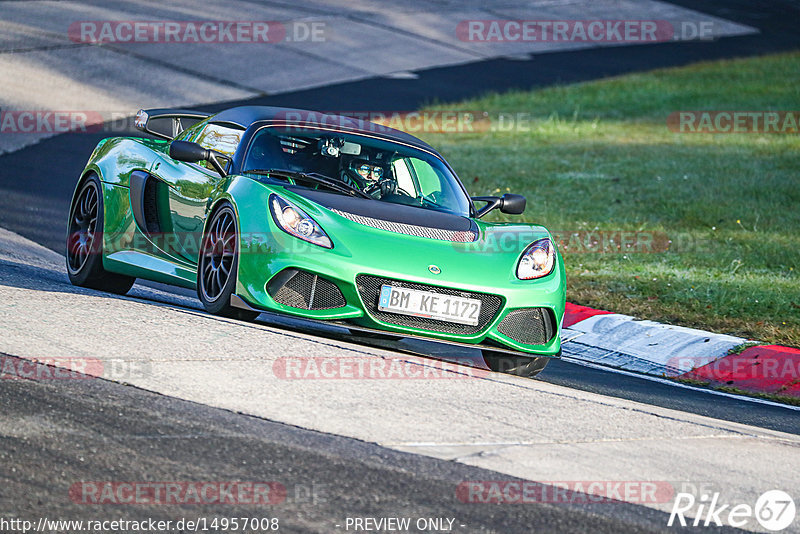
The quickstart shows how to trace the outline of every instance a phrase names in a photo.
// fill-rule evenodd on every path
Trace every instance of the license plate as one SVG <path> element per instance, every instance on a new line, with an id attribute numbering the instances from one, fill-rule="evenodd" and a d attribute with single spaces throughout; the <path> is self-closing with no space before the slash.
<path id="1" fill-rule="evenodd" d="M 413 289 L 397 287 L 389 285 L 382 285 L 379 299 L 378 308 L 381 311 L 434 319 L 449 322 L 477 326 L 481 307 L 481 301 L 477 299 L 448 295 Z"/>

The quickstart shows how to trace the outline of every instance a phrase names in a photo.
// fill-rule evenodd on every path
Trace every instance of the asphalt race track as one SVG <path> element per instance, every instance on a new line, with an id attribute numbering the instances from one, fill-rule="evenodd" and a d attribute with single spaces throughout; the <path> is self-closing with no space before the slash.
<path id="1" fill-rule="evenodd" d="M 707 484 L 721 491 L 744 479 L 754 485 L 728 496 L 747 502 L 772 486 L 797 489 L 800 413 L 795 409 L 555 360 L 535 381 L 491 375 L 466 380 L 374 381 L 280 381 L 270 375 L 277 358 L 287 354 L 411 361 L 423 367 L 437 364 L 414 359 L 414 353 L 447 358 L 447 351 L 433 344 L 389 344 L 266 314 L 251 324 L 219 319 L 203 313 L 193 293 L 155 284 L 137 285 L 126 298 L 71 287 L 55 253 L 63 253 L 63 229 L 75 180 L 96 142 L 108 134 L 61 134 L 0 157 L 0 287 L 6 307 L 0 311 L 3 362 L 77 354 L 105 362 L 141 362 L 144 373 L 122 374 L 112 380 L 0 380 L 0 517 L 119 518 L 194 518 L 212 515 L 278 517 L 285 532 L 344 532 L 347 517 L 454 518 L 454 532 L 645 532 L 666 530 L 669 504 L 589 503 L 578 495 L 569 502 L 503 506 L 462 502 L 455 489 L 466 480 L 662 480 L 673 484 Z M 672 3 L 759 29 L 760 33 L 716 40 L 558 52 L 513 59 L 501 58 L 423 70 L 413 79 L 379 77 L 207 106 L 208 112 L 240 104 L 279 105 L 316 109 L 411 110 L 432 101 L 454 101 L 484 93 L 573 82 L 700 61 L 776 52 L 800 47 L 800 4 L 786 0 L 759 6 L 747 1 L 677 0 Z M 284 502 L 255 510 L 245 505 L 87 506 L 68 496 L 75 481 L 227 480 L 278 481 L 287 488 Z M 457 367 L 447 373 L 471 372 Z"/>
<path id="2" fill-rule="evenodd" d="M 0 475 L 5 479 L 0 499 L 21 504 L 14 509 L 20 517 L 37 517 L 45 509 L 52 517 L 79 518 L 86 515 L 86 506 L 64 499 L 53 499 L 54 493 L 66 494 L 75 480 L 115 479 L 125 480 L 215 480 L 222 476 L 232 480 L 286 481 L 286 502 L 257 512 L 280 519 L 282 532 L 332 531 L 348 517 L 410 516 L 415 517 L 456 517 L 462 532 L 522 532 L 544 529 L 614 533 L 634 528 L 640 532 L 657 531 L 666 524 L 668 514 L 624 503 L 522 506 L 500 511 L 496 505 L 463 503 L 455 499 L 454 488 L 464 480 L 494 480 L 496 473 L 452 462 L 394 451 L 370 443 L 317 432 L 179 400 L 106 381 L 47 381 L 18 381 L 0 389 L 5 419 L 29 422 L 25 426 L 3 427 Z M 91 511 L 95 517 L 165 518 L 209 516 L 222 511 L 211 506 L 166 507 L 154 506 L 122 509 L 117 505 L 101 505 Z M 22 485 L 9 466 L 39 466 L 50 457 L 46 467 L 25 474 L 33 478 Z M 253 508 L 243 505 L 224 508 L 225 515 L 242 517 L 253 515 Z M 14 495 L 25 495 L 24 500 L 14 499 Z"/>
<path id="3" fill-rule="evenodd" d="M 203 107 L 210 112 L 236 105 L 273 105 L 314 109 L 412 110 L 431 101 L 455 101 L 493 91 L 499 91 L 581 81 L 654 68 L 680 65 L 698 61 L 775 52 L 800 47 L 800 38 L 792 22 L 800 10 L 795 2 L 779 2 L 755 8 L 744 0 L 737 2 L 672 2 L 759 28 L 763 33 L 759 35 L 725 38 L 711 42 L 671 43 L 537 55 L 527 61 L 499 59 L 423 71 L 413 80 L 379 78 Z M 108 134 L 73 134 L 67 133 L 46 140 L 36 145 L 0 157 L 0 225 L 62 254 L 65 240 L 62 232 L 75 182 L 95 144 Z M 765 405 L 735 411 L 731 407 L 742 403 L 723 396 L 708 404 L 706 394 L 687 390 L 676 396 L 672 387 L 660 385 L 647 380 L 611 374 L 560 362 L 549 366 L 542 379 L 563 385 L 702 414 L 785 431 L 798 430 L 791 413 Z M 168 291 L 192 294 L 176 288 Z"/>
<path id="4" fill-rule="evenodd" d="M 653 481 L 669 488 L 668 497 L 687 486 L 719 491 L 731 502 L 750 502 L 768 487 L 792 487 L 797 467 L 797 436 L 533 380 L 494 374 L 343 340 L 277 327 L 268 319 L 250 323 L 217 318 L 195 310 L 189 298 L 138 285 L 124 298 L 71 286 L 62 271 L 61 256 L 0 229 L 0 287 L 4 303 L 0 318 L 5 326 L 1 367 L 6 375 L 18 368 L 34 379 L 2 380 L 1 467 L 3 516 L 30 518 L 48 514 L 61 519 L 205 517 L 254 513 L 247 505 L 121 506 L 115 503 L 88 506 L 69 490 L 80 483 L 239 480 L 280 483 L 286 490 L 285 501 L 255 509 L 279 518 L 287 530 L 331 532 L 348 517 L 451 517 L 467 532 L 524 532 L 539 525 L 566 531 L 659 531 L 668 523 L 669 499 L 639 504 L 592 501 L 574 491 L 566 501 L 501 506 L 461 500 L 456 488 L 468 481 L 536 480 L 548 487 L 562 480 Z M 368 367 L 398 365 L 434 379 L 303 380 L 283 378 L 278 370 L 284 356 L 365 362 Z M 66 366 L 77 355 L 80 363 L 93 362 L 86 374 L 70 380 L 51 379 L 54 367 L 17 368 L 31 358 Z M 747 411 L 752 404 L 737 400 L 732 410 Z M 719 399 L 707 397 L 699 401 L 711 405 Z"/>

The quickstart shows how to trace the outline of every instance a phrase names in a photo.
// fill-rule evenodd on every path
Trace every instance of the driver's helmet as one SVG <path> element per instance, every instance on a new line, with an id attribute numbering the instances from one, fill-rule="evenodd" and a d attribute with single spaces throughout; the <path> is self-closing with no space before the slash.
<path id="1" fill-rule="evenodd" d="M 351 162 L 351 168 L 363 179 L 369 183 L 375 183 L 383 179 L 384 175 L 384 167 L 369 162 L 365 160 L 360 160 L 356 159 Z"/>

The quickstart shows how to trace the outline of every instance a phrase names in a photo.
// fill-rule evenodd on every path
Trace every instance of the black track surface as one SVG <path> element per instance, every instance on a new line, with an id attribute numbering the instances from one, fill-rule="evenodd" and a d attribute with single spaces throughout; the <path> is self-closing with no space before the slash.
<path id="1" fill-rule="evenodd" d="M 95 519 L 169 520 L 223 517 L 278 517 L 282 532 L 345 532 L 346 517 L 455 518 L 453 532 L 590 532 L 603 533 L 667 531 L 668 514 L 625 503 L 587 504 L 583 494 L 573 494 L 574 504 L 547 504 L 507 505 L 464 503 L 456 497 L 456 487 L 464 481 L 513 479 L 506 476 L 456 463 L 393 451 L 380 446 L 212 408 L 97 379 L 78 380 L 2 380 L 0 384 L 0 426 L 0 517 L 36 521 L 41 517 L 65 520 Z M 286 488 L 286 501 L 272 505 L 203 504 L 179 505 L 84 504 L 71 498 L 70 487 L 79 482 L 145 482 L 226 481 L 277 482 Z"/>

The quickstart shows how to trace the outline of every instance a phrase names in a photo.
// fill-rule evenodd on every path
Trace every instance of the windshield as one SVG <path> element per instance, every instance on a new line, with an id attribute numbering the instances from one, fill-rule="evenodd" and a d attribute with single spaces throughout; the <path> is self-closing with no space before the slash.
<path id="1" fill-rule="evenodd" d="M 349 134 L 318 131 L 309 128 L 297 129 L 284 129 L 267 127 L 256 133 L 244 161 L 243 173 L 258 171 L 280 170 L 319 175 L 356 189 L 378 201 L 408 205 L 466 216 L 470 214 L 469 199 L 457 180 L 441 160 L 422 151 L 387 141 Z M 324 187 L 323 183 L 312 187 Z"/>

